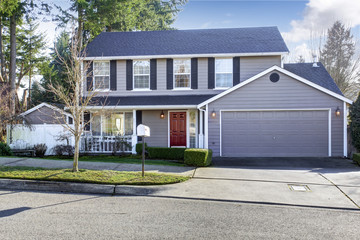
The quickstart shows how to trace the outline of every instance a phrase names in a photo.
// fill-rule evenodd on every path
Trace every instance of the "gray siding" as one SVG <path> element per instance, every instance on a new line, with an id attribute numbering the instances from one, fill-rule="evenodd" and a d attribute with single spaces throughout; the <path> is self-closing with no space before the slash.
<path id="1" fill-rule="evenodd" d="M 270 73 L 252 82 L 221 98 L 214 102 L 209 104 L 210 113 L 214 109 L 218 114 L 215 120 L 209 116 L 209 146 L 214 152 L 214 156 L 218 156 L 220 152 L 220 117 L 219 110 L 224 109 L 288 109 L 311 108 L 332 108 L 331 112 L 332 156 L 343 156 L 343 117 L 336 117 L 334 113 L 338 106 L 343 114 L 344 113 L 343 102 L 327 94 L 313 88 L 294 79 L 280 73 L 280 80 L 276 83 L 272 83 L 269 79 Z"/>
<path id="2" fill-rule="evenodd" d="M 243 81 L 275 65 L 281 67 L 281 56 L 262 56 L 260 57 L 240 57 L 240 81 Z"/>
<path id="3" fill-rule="evenodd" d="M 42 107 L 32 112 L 25 116 L 25 119 L 31 124 L 55 124 L 64 123 L 64 117 L 67 121 L 67 116 L 64 116 L 58 112 L 45 106 Z"/>
<path id="4" fill-rule="evenodd" d="M 188 90 L 166 90 L 166 59 L 157 59 L 157 90 L 147 91 L 133 91 L 126 90 L 126 60 L 117 60 L 117 91 L 102 92 L 98 92 L 96 96 L 124 96 L 165 95 L 177 95 L 218 94 L 224 90 L 218 90 L 208 89 L 208 58 L 198 58 L 198 89 Z M 281 61 L 281 56 L 263 56 L 259 57 L 240 57 L 240 79 L 244 80 L 274 65 L 280 65 Z"/>
<path id="5" fill-rule="evenodd" d="M 165 119 L 160 119 L 160 117 L 161 111 L 142 111 L 142 123 L 150 127 L 150 137 L 145 138 L 145 142 L 150 146 L 155 147 L 167 147 L 168 145 L 168 115 L 167 111 L 164 111 L 165 115 Z"/>

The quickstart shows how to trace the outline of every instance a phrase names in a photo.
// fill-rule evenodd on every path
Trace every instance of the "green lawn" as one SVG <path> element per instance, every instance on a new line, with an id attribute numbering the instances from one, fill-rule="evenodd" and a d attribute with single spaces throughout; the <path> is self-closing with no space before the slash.
<path id="1" fill-rule="evenodd" d="M 118 163 L 137 164 L 141 164 L 141 157 L 136 155 L 122 156 L 114 156 L 101 155 L 97 156 L 81 156 L 78 161 L 95 162 L 105 162 Z M 145 164 L 148 165 L 158 165 L 177 166 L 186 166 L 185 164 L 177 161 L 163 160 L 145 159 Z M 60 158 L 56 156 L 46 156 L 42 159 L 53 160 L 64 160 L 73 161 L 73 158 Z"/>
<path id="2" fill-rule="evenodd" d="M 0 178 L 21 179 L 35 180 L 56 181 L 75 182 L 104 184 L 127 185 L 157 185 L 177 183 L 190 179 L 191 177 L 166 174 L 150 173 L 145 172 L 145 177 L 141 177 L 141 172 L 126 172 L 107 170 L 81 170 L 75 173 L 70 170 L 72 169 L 50 169 L 27 167 L 18 167 L 0 166 Z"/>

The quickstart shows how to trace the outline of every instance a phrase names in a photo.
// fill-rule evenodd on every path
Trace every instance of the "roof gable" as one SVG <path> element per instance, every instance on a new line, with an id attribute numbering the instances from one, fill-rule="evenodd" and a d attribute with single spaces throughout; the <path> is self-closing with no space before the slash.
<path id="1" fill-rule="evenodd" d="M 152 31 L 130 32 L 104 32 L 97 36 L 86 48 L 86 54 L 87 58 L 102 57 L 113 57 L 148 56 L 171 55 L 211 54 L 239 54 L 244 53 L 248 54 L 253 53 L 284 53 L 289 51 L 277 27 L 260 27 L 258 28 L 239 28 L 217 29 L 185 30 Z"/>

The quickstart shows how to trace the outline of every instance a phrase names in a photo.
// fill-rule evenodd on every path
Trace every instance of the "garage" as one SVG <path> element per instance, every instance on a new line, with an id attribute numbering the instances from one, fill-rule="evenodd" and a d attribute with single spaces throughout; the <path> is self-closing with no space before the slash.
<path id="1" fill-rule="evenodd" d="M 329 144 L 329 138 L 331 133 L 329 129 L 330 124 L 329 119 L 329 109 L 295 110 L 239 110 L 235 111 L 231 110 L 225 110 L 221 111 L 221 130 L 220 155 L 226 157 L 327 157 L 331 151 Z"/>

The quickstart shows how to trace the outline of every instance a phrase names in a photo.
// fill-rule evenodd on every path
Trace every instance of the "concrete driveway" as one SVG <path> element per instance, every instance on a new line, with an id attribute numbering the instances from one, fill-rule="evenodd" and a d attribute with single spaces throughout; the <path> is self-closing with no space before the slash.
<path id="1" fill-rule="evenodd" d="M 182 198 L 193 198 L 214 199 L 222 201 L 236 201 L 257 204 L 264 204 L 284 206 L 315 207 L 320 208 L 343 209 L 356 209 L 360 210 L 360 167 L 353 164 L 351 160 L 331 158 L 277 158 L 272 159 L 256 158 L 239 159 L 215 158 L 213 167 L 203 168 L 198 168 L 195 172 L 193 179 L 185 183 L 171 186 L 165 186 L 156 190 L 151 194 L 155 195 L 170 196 Z"/>

